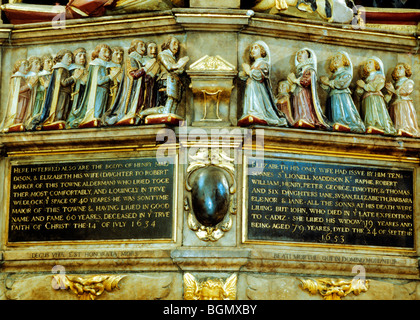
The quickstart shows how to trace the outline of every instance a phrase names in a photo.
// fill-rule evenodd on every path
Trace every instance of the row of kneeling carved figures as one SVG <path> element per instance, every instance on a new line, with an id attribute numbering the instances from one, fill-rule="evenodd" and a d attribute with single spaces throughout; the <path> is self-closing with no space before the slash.
<path id="1" fill-rule="evenodd" d="M 183 73 L 188 57 L 177 60 L 177 54 L 179 50 L 179 42 L 175 37 L 170 37 L 162 44 L 160 53 L 155 42 L 146 43 L 141 40 L 132 40 L 127 56 L 124 60 L 124 49 L 120 47 L 110 47 L 105 44 L 97 45 L 91 55 L 91 60 L 87 67 L 87 51 L 83 48 L 78 48 L 73 52 L 66 49 L 60 50 L 54 57 L 47 55 L 40 57 L 33 57 L 16 61 L 11 78 L 6 114 L 2 126 L 3 132 L 84 128 L 115 125 L 138 125 L 142 118 L 152 115 L 175 114 L 181 95 L 181 85 L 179 75 Z"/>
<path id="2" fill-rule="evenodd" d="M 110 47 L 104 43 L 96 46 L 87 67 L 87 52 L 83 47 L 72 52 L 66 49 L 59 51 L 55 57 L 48 55 L 16 61 L 10 81 L 8 102 L 2 126 L 3 132 L 99 127 L 104 126 L 164 123 L 175 124 L 183 119 L 176 113 L 182 94 L 181 76 L 189 57 L 178 58 L 179 42 L 175 37 L 168 37 L 159 50 L 156 42 L 132 41 L 126 58 L 122 47 Z M 295 58 L 295 73 L 290 73 L 287 79 L 278 83 L 277 96 L 274 95 L 270 81 L 270 50 L 265 42 L 257 41 L 250 46 L 249 53 L 251 64 L 243 64 L 238 77 L 246 83 L 243 98 L 243 113 L 238 122 L 238 126 L 262 125 L 363 133 L 420 137 L 415 106 L 410 96 L 414 89 L 414 81 L 410 79 L 412 72 L 408 64 L 398 62 L 392 74 L 393 82 L 387 82 L 382 61 L 376 57 L 367 58 L 361 68 L 361 79 L 357 81 L 355 93 L 360 101 L 359 109 L 354 103 L 350 86 L 353 80 L 353 65 L 349 56 L 345 51 L 340 51 L 331 58 L 330 66 L 331 76 L 317 77 L 317 58 L 313 50 L 305 48 L 297 52 Z M 324 114 L 318 94 L 318 85 L 329 93 Z"/>

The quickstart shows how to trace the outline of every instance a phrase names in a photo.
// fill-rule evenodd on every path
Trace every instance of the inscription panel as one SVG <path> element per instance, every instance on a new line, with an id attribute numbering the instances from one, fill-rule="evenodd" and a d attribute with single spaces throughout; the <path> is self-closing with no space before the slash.
<path id="1" fill-rule="evenodd" d="M 173 238 L 174 211 L 174 164 L 160 163 L 154 158 L 130 159 L 20 165 L 11 165 L 8 239 L 8 243 L 58 241 L 93 240 L 169 240 Z"/>
<path id="2" fill-rule="evenodd" d="M 250 170 L 247 179 L 247 190 L 245 196 L 248 208 L 246 227 L 247 240 L 266 241 L 283 241 L 351 245 L 376 246 L 414 248 L 413 223 L 413 171 L 409 170 L 316 163 L 264 158 L 264 161 L 248 161 L 248 169 L 263 164 L 264 171 Z"/>

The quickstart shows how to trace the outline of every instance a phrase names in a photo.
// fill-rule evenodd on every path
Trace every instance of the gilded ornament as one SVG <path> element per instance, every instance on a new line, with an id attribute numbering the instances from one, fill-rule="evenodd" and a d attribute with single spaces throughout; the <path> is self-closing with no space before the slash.
<path id="1" fill-rule="evenodd" d="M 187 272 L 184 276 L 184 300 L 236 300 L 236 293 L 237 275 L 235 274 L 232 275 L 224 281 L 220 278 L 216 279 L 208 279 L 202 282 L 197 281 L 193 275 Z"/>
<path id="2" fill-rule="evenodd" d="M 118 284 L 121 279 L 125 277 L 124 275 L 96 275 L 85 277 L 74 276 L 64 275 L 58 274 L 60 275 L 54 275 L 52 280 L 53 284 L 53 288 L 70 290 L 77 295 L 80 300 L 94 300 L 98 297 L 103 294 L 104 291 L 111 292 L 116 288 L 118 289 Z"/>
<path id="3" fill-rule="evenodd" d="M 306 279 L 308 280 L 298 278 L 302 284 L 301 288 L 308 291 L 313 295 L 318 293 L 326 300 L 340 300 L 345 297 L 351 293 L 357 296 L 369 289 L 369 280 L 357 279 L 349 280 L 326 278 L 320 278 L 315 280 L 311 279 Z"/>
<path id="4" fill-rule="evenodd" d="M 187 175 L 185 186 L 190 195 L 185 197 L 184 204 L 184 210 L 188 213 L 187 222 L 190 229 L 195 232 L 198 238 L 203 241 L 217 241 L 227 232 L 232 228 L 233 224 L 231 215 L 236 213 L 236 197 L 234 196 L 236 192 L 236 184 L 234 174 L 234 167 L 233 163 L 234 159 L 230 158 L 221 150 L 213 150 L 209 153 L 208 148 L 199 148 L 193 157 L 190 154 L 190 164 L 187 170 Z"/>

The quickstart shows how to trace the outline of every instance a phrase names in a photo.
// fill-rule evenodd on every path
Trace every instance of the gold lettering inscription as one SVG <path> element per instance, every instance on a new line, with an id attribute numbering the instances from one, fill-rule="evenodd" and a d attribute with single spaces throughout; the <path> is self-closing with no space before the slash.
<path id="1" fill-rule="evenodd" d="M 264 164 L 256 162 L 250 164 L 250 167 L 259 165 L 264 168 L 264 172 L 255 171 L 248 179 L 248 238 L 275 240 L 288 238 L 292 241 L 301 241 L 304 236 L 314 242 L 349 244 L 368 244 L 384 246 L 413 246 L 413 182 L 412 171 L 357 167 L 342 167 L 331 164 L 322 164 L 264 159 Z M 262 230 L 281 230 L 280 233 Z"/>
<path id="2" fill-rule="evenodd" d="M 159 163 L 154 159 L 143 159 L 138 161 L 134 160 L 111 160 L 93 164 L 88 162 L 76 164 L 12 166 L 12 181 L 11 188 L 9 229 L 11 233 L 11 241 L 15 238 L 19 241 L 29 240 L 36 240 L 41 233 L 50 232 L 60 240 L 70 240 L 60 238 L 56 230 L 73 230 L 88 229 L 107 239 L 108 234 L 121 232 L 126 233 L 128 238 L 142 237 L 141 230 L 156 230 L 157 225 L 170 225 L 172 217 L 172 172 L 167 163 Z M 150 231 L 148 237 L 152 238 L 155 231 Z M 168 232 L 170 237 L 171 227 Z"/>

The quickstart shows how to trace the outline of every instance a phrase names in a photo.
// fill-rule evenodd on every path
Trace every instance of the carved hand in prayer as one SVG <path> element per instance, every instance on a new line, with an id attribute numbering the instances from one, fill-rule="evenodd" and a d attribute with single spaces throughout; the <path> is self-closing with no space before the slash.
<path id="1" fill-rule="evenodd" d="M 248 75 L 250 75 L 251 69 L 251 68 L 248 64 L 244 63 L 243 65 L 242 63 L 243 71 Z"/>
<path id="2" fill-rule="evenodd" d="M 325 76 L 324 76 L 320 77 L 320 79 L 321 83 L 327 86 L 331 85 L 330 84 L 329 78 Z"/>
<path id="3" fill-rule="evenodd" d="M 74 79 L 76 80 L 78 79 L 83 75 L 84 71 L 83 69 L 76 69 L 73 74 Z"/>
<path id="4" fill-rule="evenodd" d="M 288 80 L 290 84 L 299 84 L 299 80 L 296 77 L 294 73 L 290 73 L 287 78 L 287 80 Z"/>
<path id="5" fill-rule="evenodd" d="M 395 92 L 396 94 L 395 89 L 392 83 L 386 83 L 385 88 L 389 91 L 387 92 L 394 93 L 395 95 Z"/>
<path id="6" fill-rule="evenodd" d="M 366 84 L 365 83 L 363 80 L 358 80 L 357 83 L 358 86 L 362 88 L 364 88 Z"/>
<path id="7" fill-rule="evenodd" d="M 109 76 L 112 81 L 121 71 L 121 68 L 114 68 L 112 69 L 111 70 Z"/>

